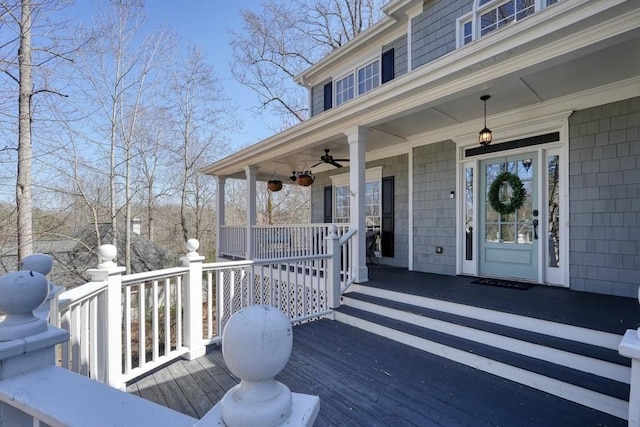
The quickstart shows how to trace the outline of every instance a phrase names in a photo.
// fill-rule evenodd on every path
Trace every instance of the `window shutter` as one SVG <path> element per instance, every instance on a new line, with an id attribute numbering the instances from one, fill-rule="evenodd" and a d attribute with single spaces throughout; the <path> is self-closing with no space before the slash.
<path id="1" fill-rule="evenodd" d="M 382 178 L 382 199 L 381 250 L 381 255 L 384 257 L 394 257 L 394 176 Z"/>
<path id="2" fill-rule="evenodd" d="M 332 223 L 333 218 L 332 199 L 332 186 L 325 186 L 324 189 L 324 223 Z"/>
<path id="3" fill-rule="evenodd" d="M 394 49 L 392 48 L 382 54 L 382 72 L 381 83 L 383 84 L 389 81 L 394 79 L 395 75 L 395 64 Z"/>
<path id="4" fill-rule="evenodd" d="M 324 111 L 325 111 L 332 108 L 332 82 L 329 82 L 324 85 Z"/>

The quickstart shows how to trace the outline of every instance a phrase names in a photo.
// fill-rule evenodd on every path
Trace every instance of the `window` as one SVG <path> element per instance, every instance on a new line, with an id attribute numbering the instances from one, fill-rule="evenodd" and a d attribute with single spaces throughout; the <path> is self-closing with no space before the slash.
<path id="1" fill-rule="evenodd" d="M 488 34 L 512 22 L 518 21 L 539 11 L 546 7 L 558 2 L 560 0 L 510 0 L 506 1 L 486 0 L 478 0 L 474 5 L 474 11 L 458 20 L 458 47 L 463 46 L 478 38 Z"/>
<path id="2" fill-rule="evenodd" d="M 379 61 L 377 60 L 363 67 L 358 69 L 358 95 L 361 95 L 373 89 L 379 85 L 380 76 L 379 71 Z"/>
<path id="3" fill-rule="evenodd" d="M 350 223 L 350 214 L 349 185 L 337 185 L 335 188 L 335 213 L 334 217 L 336 223 Z"/>
<path id="4" fill-rule="evenodd" d="M 339 105 L 353 98 L 354 96 L 354 74 L 350 74 L 345 77 L 341 79 L 336 82 L 336 105 Z"/>
<path id="5" fill-rule="evenodd" d="M 357 87 L 357 95 L 361 95 L 379 86 L 380 84 L 380 60 L 377 59 L 362 66 L 357 68 L 350 73 L 340 79 L 335 81 L 335 104 L 336 106 L 348 101 L 356 96 L 356 85 Z M 325 110 L 328 110 L 326 91 L 328 84 L 325 87 Z"/>

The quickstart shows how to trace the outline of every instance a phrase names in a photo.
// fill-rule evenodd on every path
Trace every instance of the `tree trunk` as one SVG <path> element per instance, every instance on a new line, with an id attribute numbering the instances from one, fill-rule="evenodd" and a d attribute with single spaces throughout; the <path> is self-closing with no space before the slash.
<path id="1" fill-rule="evenodd" d="M 18 263 L 33 252 L 32 211 L 32 198 L 31 189 L 32 179 L 31 174 L 32 160 L 31 115 L 31 100 L 33 93 L 31 54 L 31 0 L 22 0 L 22 7 L 20 25 L 20 46 L 18 55 L 19 67 L 19 127 L 18 158 L 16 188 L 17 222 Z"/>

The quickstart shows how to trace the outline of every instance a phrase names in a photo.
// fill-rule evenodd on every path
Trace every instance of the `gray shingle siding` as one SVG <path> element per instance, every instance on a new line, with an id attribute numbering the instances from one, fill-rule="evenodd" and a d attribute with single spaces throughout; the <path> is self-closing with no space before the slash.
<path id="1" fill-rule="evenodd" d="M 570 130 L 569 160 L 570 238 L 570 265 L 571 287 L 578 290 L 633 297 L 637 296 L 640 274 L 640 97 L 573 112 L 569 120 Z"/>
<path id="2" fill-rule="evenodd" d="M 414 225 L 413 229 L 414 243 L 414 269 L 418 271 L 454 275 L 456 262 L 456 229 L 455 225 L 456 211 L 456 204 L 454 199 L 450 199 L 450 192 L 456 188 L 456 158 L 455 143 L 450 140 L 414 148 L 414 182 L 413 195 Z M 436 254 L 435 250 L 437 246 L 443 247 L 442 254 Z"/>
<path id="3" fill-rule="evenodd" d="M 311 95 L 312 99 L 311 104 L 311 117 L 312 117 L 324 111 L 324 85 L 330 81 L 330 79 L 320 84 L 313 86 L 311 90 Z"/>
<path id="4" fill-rule="evenodd" d="M 387 257 L 381 261 L 386 265 L 408 267 L 408 155 L 401 155 L 366 163 L 367 168 L 382 166 L 382 177 L 394 176 L 394 258 Z M 350 167 L 346 167 L 339 170 L 317 174 L 315 182 L 311 187 L 311 195 L 312 223 L 323 223 L 324 193 L 324 187 L 331 185 L 330 175 L 338 173 L 348 173 Z"/>
<path id="5" fill-rule="evenodd" d="M 394 49 L 394 78 L 397 78 L 407 73 L 408 71 L 407 40 L 407 36 L 403 34 L 403 36 L 395 40 L 388 45 L 384 45 L 382 49 L 382 54 L 392 48 Z"/>
<path id="6" fill-rule="evenodd" d="M 427 3 L 422 13 L 414 18 L 411 23 L 412 45 L 412 69 L 419 67 L 439 57 L 456 49 L 456 19 L 471 11 L 473 2 L 468 0 L 440 0 Z"/>

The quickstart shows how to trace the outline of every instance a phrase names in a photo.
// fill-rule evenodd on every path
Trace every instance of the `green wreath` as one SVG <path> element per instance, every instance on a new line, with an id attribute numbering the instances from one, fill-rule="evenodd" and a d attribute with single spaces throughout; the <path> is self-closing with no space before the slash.
<path id="1" fill-rule="evenodd" d="M 503 172 L 496 177 L 490 187 L 488 195 L 488 200 L 492 208 L 501 215 L 507 215 L 513 213 L 523 205 L 526 195 L 526 191 L 522 182 L 518 176 L 509 172 Z M 500 189 L 503 183 L 507 182 L 511 186 L 512 190 L 511 198 L 508 204 L 504 204 L 500 199 Z"/>

